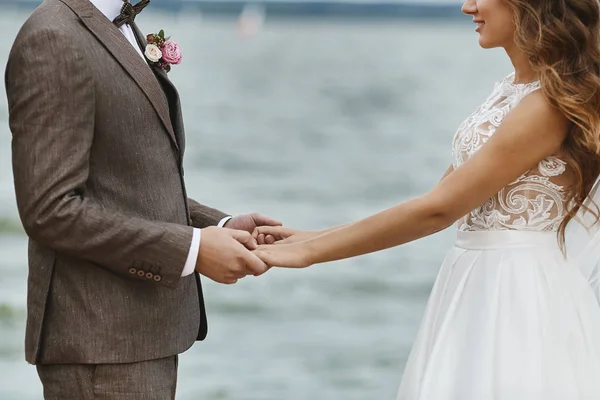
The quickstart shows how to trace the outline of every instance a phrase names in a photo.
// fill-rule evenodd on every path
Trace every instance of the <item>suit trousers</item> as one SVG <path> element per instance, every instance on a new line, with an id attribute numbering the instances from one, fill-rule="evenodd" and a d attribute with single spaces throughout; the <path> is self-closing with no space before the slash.
<path id="1" fill-rule="evenodd" d="M 44 400 L 175 400 L 177 378 L 178 356 L 171 356 L 165 358 L 125 364 L 38 364 L 36 367 L 44 389 Z"/>

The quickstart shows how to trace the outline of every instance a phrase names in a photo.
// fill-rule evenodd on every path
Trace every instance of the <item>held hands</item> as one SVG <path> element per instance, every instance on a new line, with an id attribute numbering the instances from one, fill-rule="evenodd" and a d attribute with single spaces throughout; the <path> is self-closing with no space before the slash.
<path id="1" fill-rule="evenodd" d="M 252 232 L 252 239 L 259 245 L 269 245 L 276 244 L 277 250 L 270 246 L 247 247 L 255 253 L 253 254 L 263 261 L 269 268 L 274 265 L 283 267 L 296 268 L 301 268 L 309 266 L 308 257 L 306 250 L 306 246 L 287 246 L 294 243 L 298 243 L 319 235 L 320 231 L 304 231 L 283 227 L 281 222 L 272 219 L 258 214 L 247 214 L 232 218 L 223 226 L 227 228 L 245 230 L 243 231 Z"/>
<path id="2" fill-rule="evenodd" d="M 261 260 L 270 266 L 275 266 L 291 268 L 304 268 L 311 265 L 310 256 L 310 246 L 306 241 L 319 235 L 320 231 L 304 231 L 278 226 L 263 226 L 255 229 L 252 235 L 259 245 L 257 249 L 253 251 Z"/>
<path id="3" fill-rule="evenodd" d="M 250 233 L 254 231 L 258 226 L 280 226 L 282 223 L 273 219 L 255 213 L 240 215 L 232 218 L 224 224 L 224 228 L 210 227 L 201 230 L 201 243 L 196 264 L 196 271 L 219 283 L 232 284 L 248 275 L 260 276 L 268 270 L 269 266 L 249 250 L 257 249 L 257 243 Z M 274 243 L 275 239 L 270 235 L 265 235 L 265 243 Z"/>
<path id="4" fill-rule="evenodd" d="M 255 213 L 235 216 L 225 223 L 223 228 L 213 227 L 204 228 L 201 232 L 201 243 L 196 264 L 196 271 L 219 283 L 232 284 L 249 275 L 259 276 L 263 274 L 273 265 L 291 268 L 302 268 L 307 267 L 311 264 L 309 256 L 309 247 L 304 241 L 319 235 L 320 231 L 303 231 L 282 227 L 280 222 Z"/>
<path id="5" fill-rule="evenodd" d="M 257 213 L 250 213 L 252 214 L 247 214 L 236 216 L 232 218 L 224 224 L 225 228 L 242 230 L 252 234 L 258 227 L 264 227 L 268 228 L 273 227 L 281 227 L 282 223 L 267 217 L 261 215 Z M 275 242 L 275 239 L 272 235 L 268 234 L 262 237 L 264 243 L 259 244 L 271 244 Z"/>
<path id="6" fill-rule="evenodd" d="M 196 264 L 196 271 L 219 283 L 228 284 L 234 284 L 240 279 L 248 275 L 260 276 L 269 269 L 263 261 L 250 251 L 257 248 L 257 244 L 249 232 L 238 230 L 226 229 L 215 227 L 209 227 L 201 230 L 201 243 Z"/>

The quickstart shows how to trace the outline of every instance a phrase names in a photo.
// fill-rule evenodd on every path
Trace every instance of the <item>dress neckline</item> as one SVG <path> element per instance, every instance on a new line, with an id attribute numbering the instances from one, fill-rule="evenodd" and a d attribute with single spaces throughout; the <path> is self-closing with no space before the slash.
<path id="1" fill-rule="evenodd" d="M 540 86 L 540 80 L 524 83 L 514 83 L 515 76 L 515 72 L 514 71 L 504 78 L 502 83 L 512 87 L 519 88 L 537 87 Z"/>
<path id="2" fill-rule="evenodd" d="M 513 70 L 513 72 L 500 81 L 496 83 L 495 87 L 498 93 L 507 98 L 516 99 L 520 100 L 525 96 L 537 90 L 541 89 L 541 83 L 539 80 L 537 81 L 525 83 L 514 83 L 514 78 L 515 74 Z"/>

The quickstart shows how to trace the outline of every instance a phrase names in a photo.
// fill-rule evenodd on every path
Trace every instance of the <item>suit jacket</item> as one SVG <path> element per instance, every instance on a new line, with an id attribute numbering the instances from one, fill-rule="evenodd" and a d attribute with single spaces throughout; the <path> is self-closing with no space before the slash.
<path id="1" fill-rule="evenodd" d="M 126 363 L 159 358 L 181 353 L 206 335 L 206 320 L 199 276 L 195 274 L 182 278 L 181 274 L 189 252 L 193 226 L 201 228 L 215 224 L 226 215 L 187 198 L 183 175 L 184 132 L 177 92 L 161 69 L 153 70 L 139 55 L 118 29 L 87 0 L 45 0 L 28 19 L 18 34 L 10 54 L 5 75 L 12 143 L 14 181 L 19 214 L 29 239 L 29 271 L 27 301 L 26 358 L 29 363 Z"/>

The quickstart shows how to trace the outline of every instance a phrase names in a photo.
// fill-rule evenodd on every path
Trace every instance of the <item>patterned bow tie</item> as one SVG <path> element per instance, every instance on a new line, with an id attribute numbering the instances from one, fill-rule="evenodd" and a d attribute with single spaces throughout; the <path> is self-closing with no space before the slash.
<path id="1" fill-rule="evenodd" d="M 133 24 L 135 18 L 150 2 L 150 0 L 142 0 L 133 6 L 128 0 L 124 0 L 124 2 L 119 15 L 112 21 L 117 27 L 121 27 L 124 24 Z"/>

